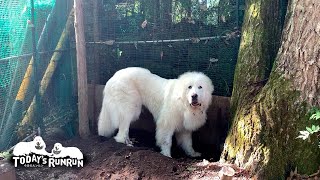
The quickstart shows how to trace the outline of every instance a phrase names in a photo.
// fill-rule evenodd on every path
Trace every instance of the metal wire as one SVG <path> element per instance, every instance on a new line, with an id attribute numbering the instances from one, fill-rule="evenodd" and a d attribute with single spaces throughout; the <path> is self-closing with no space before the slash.
<path id="1" fill-rule="evenodd" d="M 210 37 L 206 37 L 194 38 L 174 39 L 160 40 L 156 40 L 138 41 L 119 41 L 119 42 L 112 40 L 110 40 L 102 42 L 87 42 L 87 44 L 105 44 L 109 45 L 118 44 L 139 44 L 156 43 L 164 43 L 181 42 L 186 42 L 191 41 L 195 43 L 198 43 L 200 41 L 210 40 L 217 39 L 228 38 L 228 36 L 214 36 Z"/>

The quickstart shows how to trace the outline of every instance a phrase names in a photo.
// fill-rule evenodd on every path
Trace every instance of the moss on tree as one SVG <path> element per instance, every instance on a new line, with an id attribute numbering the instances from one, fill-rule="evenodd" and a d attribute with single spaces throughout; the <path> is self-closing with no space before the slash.
<path id="1" fill-rule="evenodd" d="M 316 70 L 320 60 L 316 55 L 320 47 L 313 44 L 312 48 L 304 49 L 311 46 L 307 38 L 298 43 L 294 42 L 307 31 L 313 37 L 317 39 L 319 37 L 314 36 L 315 32 L 309 31 L 305 28 L 299 28 L 299 23 L 305 23 L 295 18 L 295 12 L 301 13 L 296 7 L 305 7 L 309 6 L 310 15 L 304 14 L 315 22 L 319 22 L 316 18 L 317 10 L 320 6 L 318 1 L 308 1 L 309 4 L 303 1 L 292 1 L 289 7 L 289 12 L 284 33 L 283 42 L 272 70 L 269 78 L 266 84 L 262 83 L 264 78 L 269 77 L 268 70 L 264 67 L 268 67 L 268 63 L 273 63 L 272 57 L 275 57 L 278 48 L 267 43 L 266 42 L 273 38 L 272 42 L 280 41 L 277 35 L 267 37 L 268 31 L 281 32 L 273 29 L 281 28 L 281 23 L 269 19 L 275 16 L 276 12 L 270 12 L 270 8 L 268 5 L 280 3 L 277 1 L 266 1 L 252 0 L 247 2 L 246 12 L 240 49 L 235 75 L 234 86 L 232 98 L 233 122 L 230 131 L 226 140 L 224 149 L 221 158 L 234 163 L 249 170 L 260 179 L 283 179 L 288 172 L 297 168 L 298 172 L 307 174 L 315 172 L 319 168 L 320 156 L 320 152 L 316 144 L 305 142 L 296 138 L 299 134 L 299 130 L 303 130 L 309 121 L 307 120 L 306 113 L 311 106 L 319 104 L 319 100 L 312 100 L 306 95 L 309 89 L 316 89 L 313 91 L 320 91 L 315 88 L 320 86 L 318 79 L 319 75 L 311 76 Z M 316 64 L 301 63 L 300 57 L 294 54 L 302 54 L 311 59 Z M 309 25 L 311 29 L 316 29 L 315 23 L 306 21 L 305 26 Z M 304 83 L 299 79 L 304 79 L 315 83 Z M 318 96 L 312 93 L 314 99 Z M 275 52 L 271 56 L 269 52 Z M 306 11 L 307 7 L 302 10 Z"/>

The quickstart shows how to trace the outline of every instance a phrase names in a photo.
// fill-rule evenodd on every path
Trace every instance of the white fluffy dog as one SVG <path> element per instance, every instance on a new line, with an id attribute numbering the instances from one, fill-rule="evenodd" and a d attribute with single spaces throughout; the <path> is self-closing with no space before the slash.
<path id="1" fill-rule="evenodd" d="M 76 147 L 63 147 L 61 143 L 55 143 L 53 148 L 51 152 L 52 152 L 52 156 L 56 158 L 63 158 L 69 156 L 71 158 L 83 159 L 83 155 L 81 151 Z"/>
<path id="2" fill-rule="evenodd" d="M 27 154 L 33 153 L 41 155 L 48 155 L 49 153 L 45 150 L 46 146 L 45 142 L 43 140 L 40 136 L 36 136 L 33 140 L 34 141 L 26 142 L 20 142 L 14 146 L 13 155 L 18 156 L 29 155 Z"/>
<path id="3" fill-rule="evenodd" d="M 117 142 L 132 145 L 128 135 L 130 123 L 138 119 L 141 112 L 142 105 L 146 106 L 153 116 L 156 122 L 156 143 L 161 149 L 161 153 L 166 156 L 171 157 L 172 136 L 175 134 L 178 143 L 182 148 L 186 154 L 192 157 L 197 157 L 202 155 L 194 151 L 192 144 L 192 131 L 196 130 L 204 124 L 206 120 L 206 110 L 211 103 L 212 93 L 214 88 L 210 79 L 202 73 L 198 72 L 188 72 L 183 74 L 177 79 L 165 79 L 151 73 L 149 70 L 136 67 L 131 67 L 117 71 L 112 78 L 107 82 L 103 92 L 103 102 L 101 111 L 99 116 L 98 127 L 98 135 L 108 137 L 112 135 L 116 129 L 120 129 L 114 138 Z"/>

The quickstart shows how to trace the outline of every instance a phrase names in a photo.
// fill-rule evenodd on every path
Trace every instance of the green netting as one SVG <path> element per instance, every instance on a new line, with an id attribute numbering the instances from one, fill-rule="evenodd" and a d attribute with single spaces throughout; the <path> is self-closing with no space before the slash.
<path id="1" fill-rule="evenodd" d="M 31 15 L 31 5 L 30 0 L 1 0 L 0 3 L 0 45 L 0 59 L 20 55 L 22 51 L 22 47 L 25 41 L 27 34 L 27 30 L 30 25 Z M 11 76 L 16 66 L 17 61 L 9 61 L 6 63 L 0 63 L 0 71 L 2 72 L 0 75 L 0 87 L 6 87 L 11 81 Z M 35 0 L 34 2 L 35 8 L 40 11 L 36 11 L 35 18 L 37 19 L 46 18 L 45 14 L 41 14 L 41 11 L 51 9 L 54 5 L 55 0 Z"/>
<path id="2" fill-rule="evenodd" d="M 41 121 L 48 124 L 61 125 L 58 120 L 63 120 L 67 124 L 66 118 L 71 118 L 70 111 L 74 116 L 75 92 L 73 84 L 75 73 L 70 69 L 74 68 L 73 58 L 74 48 L 73 42 L 69 38 L 71 31 L 65 36 L 63 48 L 59 48 L 60 58 L 55 60 L 61 62 L 66 59 L 63 65 L 59 63 L 55 69 L 48 68 L 48 65 L 52 60 L 56 48 L 66 24 L 72 5 L 73 1 L 57 0 L 34 0 L 34 23 L 31 22 L 32 18 L 31 9 L 31 0 L 0 0 L 0 150 L 8 148 L 17 140 L 31 133 L 40 124 L 34 124 Z M 36 111 L 28 111 L 32 105 L 34 97 L 39 94 L 39 81 L 48 82 L 45 93 L 36 102 Z M 63 109 L 66 115 L 54 120 L 47 118 Z M 27 117 L 32 120 L 21 130 L 21 121 Z M 37 48 L 36 64 L 31 61 L 33 57 L 33 45 Z M 54 75 L 47 80 L 44 75 L 47 70 L 53 71 Z M 33 26 L 35 30 L 35 34 L 34 45 L 32 32 Z M 58 110 L 53 113 L 52 109 Z M 32 64 L 31 69 L 28 64 Z M 73 27 L 72 23 L 69 27 Z"/>

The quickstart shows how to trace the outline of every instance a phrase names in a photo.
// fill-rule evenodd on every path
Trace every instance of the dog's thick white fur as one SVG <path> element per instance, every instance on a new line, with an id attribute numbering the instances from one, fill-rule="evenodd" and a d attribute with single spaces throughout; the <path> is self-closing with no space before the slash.
<path id="1" fill-rule="evenodd" d="M 128 145 L 133 145 L 128 136 L 130 123 L 138 119 L 143 105 L 152 113 L 156 123 L 156 143 L 161 149 L 161 153 L 166 156 L 171 157 L 172 136 L 175 134 L 178 143 L 182 148 L 186 154 L 192 157 L 197 157 L 202 155 L 194 151 L 192 144 L 192 131 L 196 130 L 204 124 L 206 120 L 206 110 L 211 103 L 212 93 L 214 88 L 210 79 L 202 73 L 198 72 L 187 72 L 183 74 L 177 79 L 165 79 L 151 73 L 149 70 L 137 67 L 131 67 L 117 71 L 114 75 L 106 84 L 103 93 L 103 102 L 101 111 L 99 116 L 98 127 L 98 135 L 108 137 L 112 135 L 116 129 L 120 129 L 114 138 L 117 142 L 124 143 Z"/>

